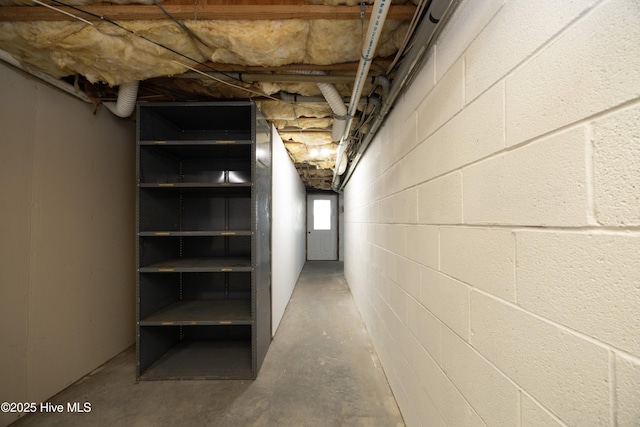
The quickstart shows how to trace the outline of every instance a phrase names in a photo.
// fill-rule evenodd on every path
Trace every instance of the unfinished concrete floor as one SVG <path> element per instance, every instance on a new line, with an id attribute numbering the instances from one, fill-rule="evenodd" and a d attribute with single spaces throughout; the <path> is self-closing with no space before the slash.
<path id="1" fill-rule="evenodd" d="M 13 426 L 206 426 L 242 427 L 247 426 L 284 426 L 307 427 L 343 426 L 394 427 L 404 426 L 395 401 L 344 279 L 342 263 L 315 261 L 306 264 L 256 381 L 163 381 L 135 382 L 135 352 L 132 348 L 119 355 L 94 372 L 50 399 L 52 403 L 65 405 L 69 402 L 90 402 L 92 412 L 80 414 L 66 413 L 32 414 L 17 421 Z"/>

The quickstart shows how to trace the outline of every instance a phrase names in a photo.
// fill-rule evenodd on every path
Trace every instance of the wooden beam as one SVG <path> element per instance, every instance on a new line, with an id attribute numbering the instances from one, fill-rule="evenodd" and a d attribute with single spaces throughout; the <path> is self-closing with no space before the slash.
<path id="1" fill-rule="evenodd" d="M 296 5 L 287 4 L 269 5 L 234 5 L 210 4 L 187 5 L 167 4 L 162 7 L 174 18 L 180 20 L 277 20 L 298 19 L 313 20 L 317 19 L 340 20 L 360 20 L 361 6 L 335 6 L 302 4 Z M 62 11 L 89 21 L 100 21 L 101 17 L 116 21 L 139 20 L 163 20 L 170 19 L 158 6 L 138 5 L 103 5 L 81 5 L 76 8 L 63 6 L 54 6 Z M 0 21 L 61 21 L 74 20 L 74 17 L 43 6 L 0 6 Z M 408 20 L 412 18 L 416 8 L 412 5 L 391 5 L 386 19 L 399 20 Z M 371 13 L 372 6 L 365 6 L 365 15 L 368 19 Z"/>
<path id="2" fill-rule="evenodd" d="M 194 66 L 197 70 L 205 72 L 213 71 L 228 72 L 259 73 L 270 72 L 278 73 L 279 72 L 287 72 L 293 70 L 320 70 L 328 72 L 346 73 L 355 73 L 359 65 L 358 61 L 353 62 L 323 65 L 311 64 L 291 64 L 274 67 L 254 66 L 208 62 Z M 390 64 L 393 58 L 388 57 L 386 58 L 374 58 L 369 75 L 383 75 Z"/>

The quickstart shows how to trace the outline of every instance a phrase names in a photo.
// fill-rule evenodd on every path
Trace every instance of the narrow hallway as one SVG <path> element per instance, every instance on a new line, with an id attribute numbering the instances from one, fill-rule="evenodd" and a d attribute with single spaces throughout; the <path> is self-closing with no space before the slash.
<path id="1" fill-rule="evenodd" d="M 132 347 L 94 372 L 49 400 L 54 405 L 63 404 L 63 413 L 36 413 L 18 420 L 14 426 L 75 426 L 98 425 L 155 426 L 288 426 L 323 427 L 338 426 L 399 427 L 404 425 L 395 401 L 346 283 L 341 262 L 312 261 L 306 263 L 257 379 L 253 381 L 154 381 L 135 383 L 135 352 Z M 89 413 L 68 413 L 67 404 L 90 402 L 91 408 Z"/>

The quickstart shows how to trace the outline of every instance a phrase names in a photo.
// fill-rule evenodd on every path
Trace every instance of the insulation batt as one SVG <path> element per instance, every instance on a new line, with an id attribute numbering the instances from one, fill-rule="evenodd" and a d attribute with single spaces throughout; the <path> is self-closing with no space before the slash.
<path id="1" fill-rule="evenodd" d="M 333 155 L 328 156 L 324 156 L 317 158 L 311 155 L 311 148 L 304 144 L 297 142 L 285 141 L 284 143 L 287 150 L 294 159 L 296 163 L 305 163 L 324 169 L 332 169 L 335 165 L 335 152 L 337 148 L 336 144 L 326 147 L 332 151 Z"/>
<path id="2" fill-rule="evenodd" d="M 126 31 L 107 22 L 97 22 L 94 26 L 72 21 L 46 22 L 5 22 L 0 25 L 0 48 L 10 53 L 20 61 L 56 77 L 77 74 L 83 75 L 91 82 L 104 82 L 113 86 L 130 81 L 183 73 L 188 69 L 178 63 L 190 62 L 186 58 L 137 36 L 142 36 L 200 62 L 208 60 L 215 62 L 254 66 L 277 66 L 300 63 L 311 64 L 330 64 L 359 60 L 362 35 L 367 26 L 358 21 L 296 20 L 277 21 L 189 21 L 184 23 L 203 43 L 196 41 L 174 23 L 169 21 L 121 21 Z M 377 54 L 386 56 L 394 54 L 407 28 L 402 22 L 388 20 L 382 32 Z"/>
<path id="3" fill-rule="evenodd" d="M 284 142 L 288 142 L 287 141 L 304 143 L 309 146 L 332 146 L 331 132 L 306 132 L 302 133 L 298 132 L 284 132 L 280 131 L 279 134 Z"/>
<path id="4" fill-rule="evenodd" d="M 261 112 L 266 116 L 273 119 L 288 120 L 294 120 L 298 117 L 332 117 L 333 113 L 330 106 L 325 103 L 289 103 L 267 100 L 257 100 L 256 103 Z"/>

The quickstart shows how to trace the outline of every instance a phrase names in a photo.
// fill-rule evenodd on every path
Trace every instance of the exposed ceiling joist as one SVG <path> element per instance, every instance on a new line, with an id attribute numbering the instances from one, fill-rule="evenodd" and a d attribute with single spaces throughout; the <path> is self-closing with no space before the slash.
<path id="1" fill-rule="evenodd" d="M 324 64 L 320 65 L 314 64 L 292 64 L 275 67 L 263 66 L 248 66 L 244 65 L 240 67 L 236 64 L 215 63 L 211 62 L 205 62 L 195 66 L 196 69 L 202 71 L 209 71 L 213 69 L 220 71 L 236 71 L 240 68 L 247 73 L 256 73 L 273 72 L 277 73 L 290 71 L 309 70 L 318 70 L 327 72 L 344 73 L 356 73 L 358 66 L 358 62 L 346 62 L 334 64 Z M 384 75 L 389 66 L 392 62 L 392 58 L 375 58 L 369 75 Z"/>
<path id="2" fill-rule="evenodd" d="M 314 19 L 348 20 L 361 19 L 361 6 L 351 6 L 313 5 L 306 4 L 268 5 L 261 4 L 257 5 L 201 4 L 189 5 L 163 4 L 163 8 L 167 13 L 155 5 L 84 5 L 77 8 L 62 6 L 55 6 L 57 9 L 90 21 L 100 21 L 102 16 L 107 17 L 112 20 L 124 21 L 129 20 L 164 20 L 173 18 L 179 20 L 261 20 Z M 1 6 L 0 11 L 0 21 L 58 21 L 73 20 L 77 18 L 43 6 Z M 413 5 L 393 5 L 389 10 L 388 19 L 406 20 L 411 19 L 417 8 Z M 365 18 L 371 15 L 372 6 L 365 6 Z"/>
<path id="3" fill-rule="evenodd" d="M 339 137 L 332 135 L 336 123 L 343 123 L 346 116 L 338 107 L 349 102 L 356 81 L 366 86 L 358 108 L 353 113 L 352 147 L 358 147 L 363 135 L 367 134 L 395 77 L 395 63 L 401 62 L 415 25 L 425 14 L 425 7 L 443 0 L 413 0 L 404 4 L 391 4 L 391 0 L 385 0 L 386 19 L 379 19 L 381 5 L 371 6 L 372 0 L 329 0 L 0 0 L 0 46 L 0 52 L 19 67 L 40 73 L 55 83 L 62 84 L 72 93 L 80 92 L 97 107 L 118 100 L 122 88 L 133 82 L 138 82 L 137 101 L 201 101 L 253 98 L 264 117 L 277 129 L 307 188 L 332 190 Z M 365 32 L 372 22 L 380 31 L 380 40 L 372 55 L 365 55 L 372 67 L 362 79 L 355 80 L 364 54 Z"/>

